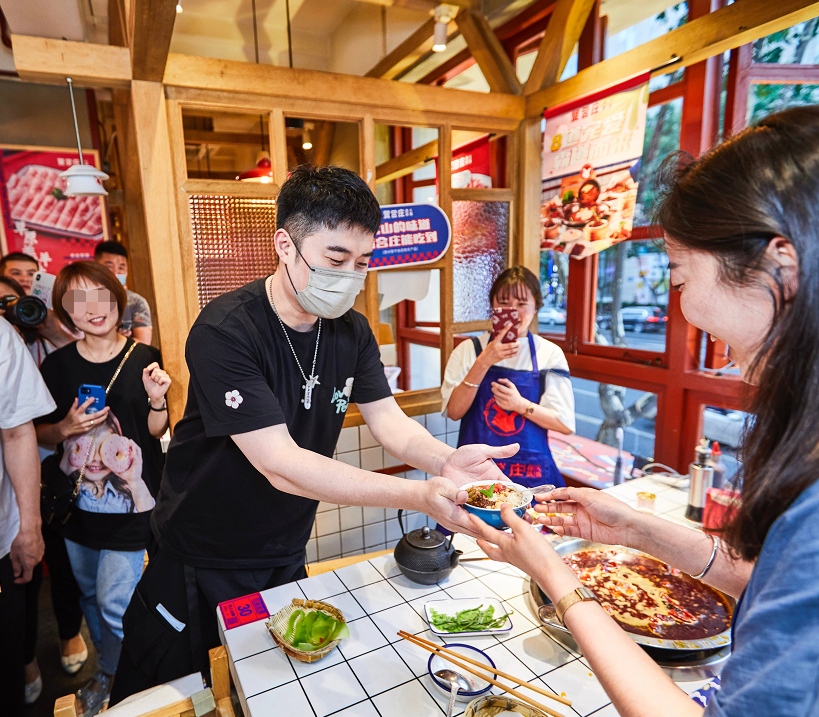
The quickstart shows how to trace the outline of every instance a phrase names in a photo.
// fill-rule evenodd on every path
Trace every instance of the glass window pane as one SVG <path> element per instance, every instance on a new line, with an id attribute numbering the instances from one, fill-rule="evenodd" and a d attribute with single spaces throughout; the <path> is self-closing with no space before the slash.
<path id="1" fill-rule="evenodd" d="M 509 202 L 455 201 L 453 205 L 453 246 L 454 322 L 461 322 L 488 319 L 490 314 L 489 291 L 494 280 L 508 265 L 509 229 Z"/>
<path id="2" fill-rule="evenodd" d="M 655 425 L 657 398 L 655 394 L 611 384 L 603 384 L 593 381 L 572 376 L 571 380 L 575 398 L 576 434 L 616 447 L 616 427 L 622 427 L 624 431 L 624 450 L 641 457 L 650 457 L 654 456 Z"/>
<path id="3" fill-rule="evenodd" d="M 635 209 L 634 226 L 644 226 L 650 224 L 651 218 L 650 214 L 657 192 L 657 170 L 664 159 L 671 153 L 679 149 L 681 117 L 683 97 L 680 97 L 670 102 L 647 109 L 646 130 L 642 157 L 640 163 L 639 183 Z"/>
<path id="4" fill-rule="evenodd" d="M 682 25 L 686 22 L 688 11 L 686 2 L 671 4 L 664 11 L 654 14 L 650 14 L 655 5 L 651 3 L 636 4 L 622 0 L 610 0 L 605 7 L 605 13 L 608 17 L 605 57 L 609 59 L 657 38 Z"/>
<path id="5" fill-rule="evenodd" d="M 711 441 L 718 441 L 722 455 L 720 462 L 725 468 L 725 482 L 731 482 L 735 476 L 740 465 L 737 455 L 740 446 L 746 420 L 749 414 L 739 411 L 713 406 L 706 406 L 703 412 L 703 435 Z M 692 447 L 691 460 L 693 460 L 694 452 Z"/>
<path id="6" fill-rule="evenodd" d="M 612 345 L 661 352 L 665 350 L 667 311 L 670 285 L 667 254 L 653 241 L 630 241 L 619 243 L 599 254 L 595 334 L 595 342 L 604 345 Z"/>
<path id="7" fill-rule="evenodd" d="M 440 368 L 440 349 L 417 344 L 410 344 L 410 390 L 419 390 L 439 387 L 441 383 Z"/>
<path id="8" fill-rule="evenodd" d="M 416 203 L 426 202 L 428 203 L 437 204 L 437 190 L 435 184 L 419 187 L 415 187 L 413 190 L 413 202 Z"/>
<path id="9" fill-rule="evenodd" d="M 790 107 L 810 105 L 819 103 L 819 85 L 813 84 L 792 84 L 782 85 L 760 84 L 751 84 L 748 99 L 747 123 L 750 124 L 770 114 Z"/>
<path id="10" fill-rule="evenodd" d="M 753 44 L 753 61 L 761 63 L 792 64 L 819 64 L 819 18 L 814 18 L 763 38 L 756 40 Z"/>
<path id="11" fill-rule="evenodd" d="M 538 313 L 538 333 L 565 334 L 567 289 L 568 285 L 569 258 L 564 252 L 542 251 L 540 257 L 540 282 L 544 305 Z"/>
<path id="12" fill-rule="evenodd" d="M 661 89 L 681 81 L 684 76 L 684 70 L 680 68 L 672 72 L 650 78 L 649 83 L 649 91 L 652 92 L 656 90 Z"/>

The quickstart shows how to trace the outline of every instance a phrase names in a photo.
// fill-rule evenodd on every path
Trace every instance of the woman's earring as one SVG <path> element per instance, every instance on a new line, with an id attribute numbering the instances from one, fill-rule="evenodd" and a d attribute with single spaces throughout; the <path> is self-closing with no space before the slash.
<path id="1" fill-rule="evenodd" d="M 716 340 L 715 336 L 711 335 L 710 336 L 710 341 L 712 342 L 716 342 Z"/>

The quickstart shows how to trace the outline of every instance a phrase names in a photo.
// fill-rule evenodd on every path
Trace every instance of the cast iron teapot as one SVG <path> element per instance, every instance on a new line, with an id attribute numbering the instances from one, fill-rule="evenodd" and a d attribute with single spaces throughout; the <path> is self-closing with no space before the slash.
<path id="1" fill-rule="evenodd" d="M 403 510 L 398 509 L 398 519 L 403 536 L 394 550 L 394 558 L 399 568 L 404 575 L 414 582 L 426 585 L 432 585 L 446 578 L 458 564 L 462 551 L 454 549 L 452 545 L 453 534 L 447 543 L 445 536 L 437 530 L 430 530 L 427 526 L 405 533 L 402 518 Z"/>

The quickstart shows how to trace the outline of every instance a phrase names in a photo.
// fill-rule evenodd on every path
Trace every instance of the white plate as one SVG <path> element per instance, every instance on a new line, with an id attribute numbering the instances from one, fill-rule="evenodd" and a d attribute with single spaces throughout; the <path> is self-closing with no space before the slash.
<path id="1" fill-rule="evenodd" d="M 499 599 L 492 597 L 477 597 L 473 598 L 452 599 L 428 601 L 424 607 L 425 615 L 431 631 L 436 635 L 466 637 L 509 632 L 513 625 L 507 611 Z M 433 625 L 430 612 L 431 608 L 440 613 L 453 617 L 459 612 L 481 606 L 485 609 L 490 606 L 494 606 L 494 617 L 498 618 L 505 614 L 507 615 L 506 622 L 497 628 L 487 630 L 460 632 L 447 632 L 440 630 Z"/>

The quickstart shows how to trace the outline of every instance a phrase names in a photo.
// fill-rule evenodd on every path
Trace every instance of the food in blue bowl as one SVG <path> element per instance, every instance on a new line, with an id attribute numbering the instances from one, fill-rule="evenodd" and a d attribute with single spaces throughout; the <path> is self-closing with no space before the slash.
<path id="1" fill-rule="evenodd" d="M 478 481 L 461 486 L 469 495 L 468 502 L 463 506 L 467 511 L 476 515 L 489 525 L 502 530 L 507 527 L 501 517 L 500 508 L 505 503 L 509 505 L 519 517 L 523 517 L 533 498 L 531 491 L 523 486 L 509 482 L 498 482 Z"/>

